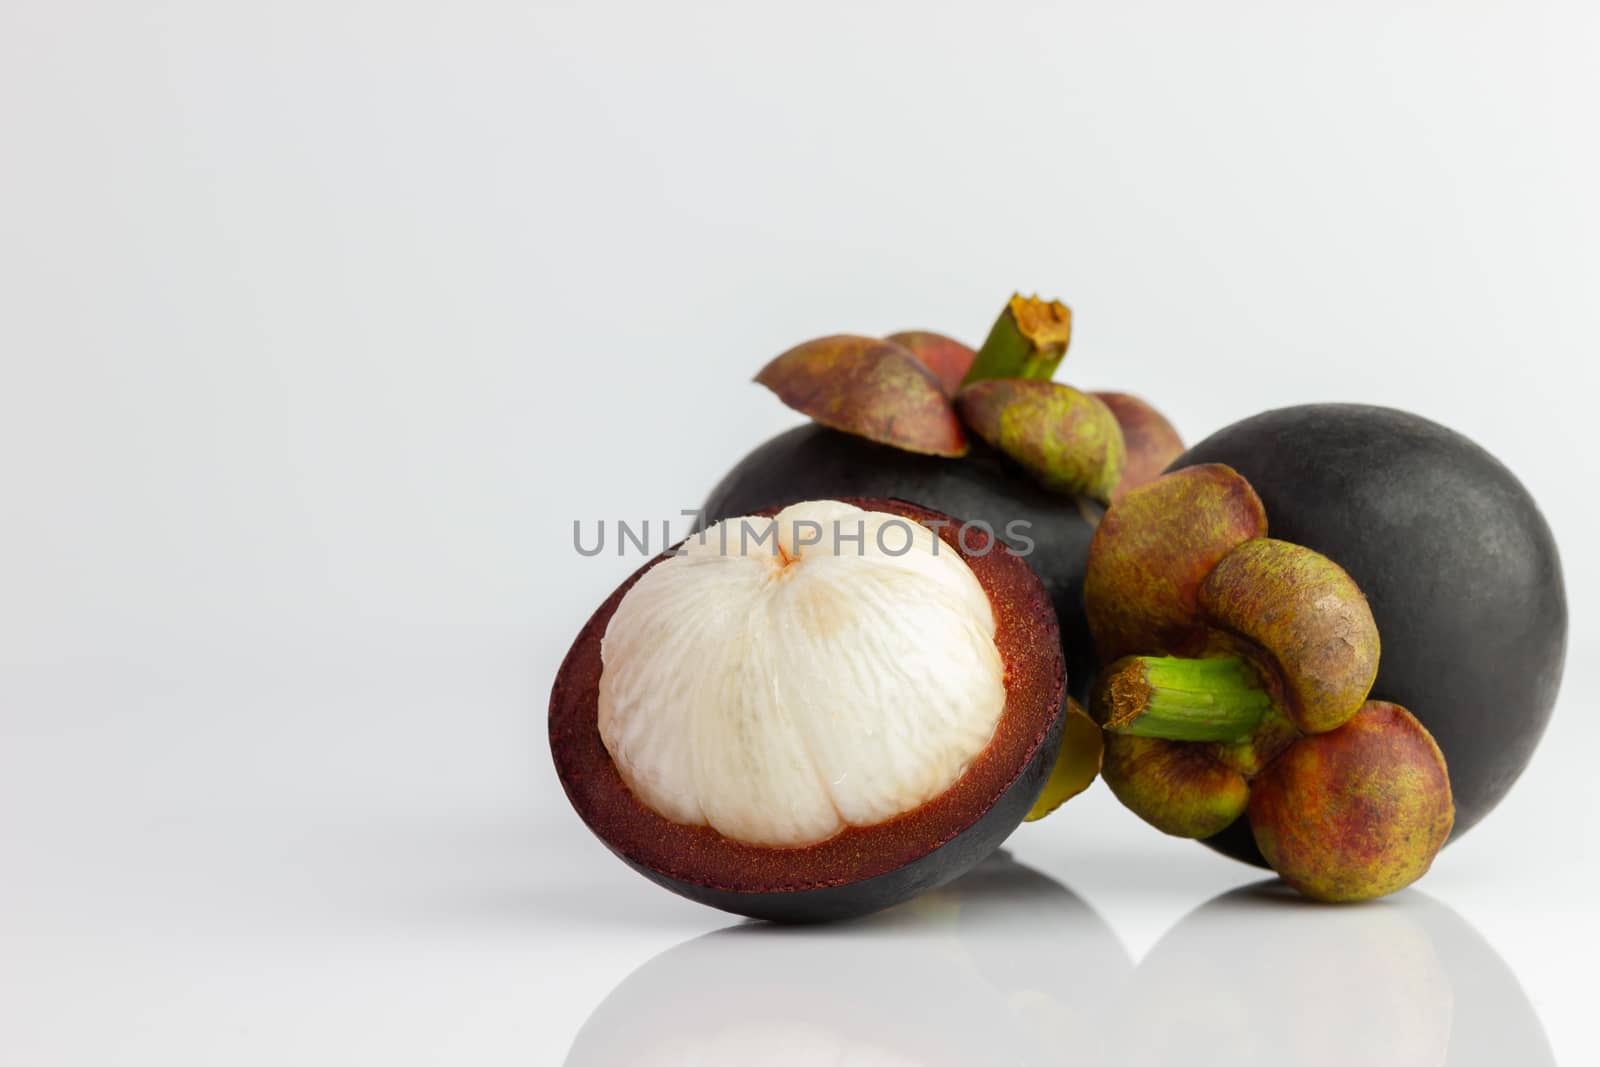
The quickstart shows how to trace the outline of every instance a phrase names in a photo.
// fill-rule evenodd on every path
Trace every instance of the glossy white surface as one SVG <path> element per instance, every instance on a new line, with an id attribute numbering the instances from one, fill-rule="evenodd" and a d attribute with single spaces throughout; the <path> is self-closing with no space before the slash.
<path id="1" fill-rule="evenodd" d="M 1497 815 L 1443 855 L 1423 886 L 1369 906 L 1328 909 L 1289 899 L 1253 872 L 1191 844 L 1146 834 L 1099 786 L 1043 823 L 1022 827 L 1005 856 L 963 880 L 884 915 L 830 928 L 792 929 L 744 923 L 673 897 L 621 866 L 559 804 L 538 751 L 517 753 L 538 779 L 537 807 L 486 804 L 481 769 L 495 764 L 502 731 L 462 716 L 462 707 L 524 711 L 493 692 L 517 687 L 397 666 L 388 682 L 357 685 L 326 675 L 295 700 L 215 687 L 215 701 L 128 701 L 136 679 L 81 699 L 78 727 L 63 730 L 54 713 L 10 718 L 0 761 L 8 876 L 0 885 L 1 1046 L 16 1063 L 360 1063 L 433 1064 L 1053 1063 L 1426 1064 L 1585 1063 L 1595 1044 L 1586 959 L 1595 935 L 1589 865 L 1561 853 L 1544 811 L 1585 802 L 1582 787 L 1551 779 L 1559 744 Z M 384 723 L 341 732 L 340 719 L 383 708 Z"/>
<path id="2" fill-rule="evenodd" d="M 6 0 L 0 27 L 0 1061 L 25 1065 L 526 1064 L 641 1062 L 1006 1062 L 1171 1062 L 1600 1063 L 1594 996 L 1599 634 L 1594 400 L 1600 393 L 1600 147 L 1593 136 L 1600 12 L 1586 4 L 971 3 L 652 4 Z M 748 929 L 661 891 L 622 867 L 574 819 L 554 779 L 542 731 L 549 680 L 582 620 L 639 561 L 574 553 L 572 522 L 675 521 L 752 445 L 798 420 L 748 379 L 769 355 L 821 333 L 936 327 L 976 341 L 1013 287 L 1066 298 L 1077 316 L 1063 381 L 1151 396 L 1192 440 L 1248 412 L 1314 399 L 1359 399 L 1417 410 L 1481 440 L 1540 499 L 1564 552 L 1573 616 L 1568 683 L 1534 765 L 1500 810 L 1444 855 L 1418 890 L 1339 912 L 1231 893 L 1258 876 L 1195 845 L 1151 835 L 1099 788 L 1012 839 L 1014 864 L 880 919 L 819 932 Z"/>

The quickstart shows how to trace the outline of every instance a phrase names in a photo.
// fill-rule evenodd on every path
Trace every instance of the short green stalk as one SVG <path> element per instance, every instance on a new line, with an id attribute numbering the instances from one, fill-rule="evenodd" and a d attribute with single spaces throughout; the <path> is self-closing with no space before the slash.
<path id="1" fill-rule="evenodd" d="M 1019 295 L 1013 297 L 999 316 L 962 382 L 965 386 L 984 379 L 1015 378 L 1050 380 L 1066 351 L 1071 334 L 1071 312 L 1064 304 Z"/>
<path id="2" fill-rule="evenodd" d="M 1219 742 L 1232 744 L 1245 741 L 1257 730 L 1273 705 L 1256 669 L 1240 656 L 1225 656 L 1190 659 L 1171 657 L 1139 656 L 1118 661 L 1101 684 L 1096 696 L 1097 716 L 1108 730 L 1120 734 L 1185 742 Z"/>

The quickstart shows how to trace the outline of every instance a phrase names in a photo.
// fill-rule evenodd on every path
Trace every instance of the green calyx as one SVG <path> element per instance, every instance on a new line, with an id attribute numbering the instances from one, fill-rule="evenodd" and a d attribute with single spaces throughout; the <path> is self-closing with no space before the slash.
<path id="1" fill-rule="evenodd" d="M 1133 656 L 1112 665 L 1097 688 L 1094 698 L 1094 713 L 1106 730 L 1117 734 L 1182 742 L 1212 742 L 1235 745 L 1249 739 L 1263 724 L 1274 705 L 1255 668 L 1240 656 L 1222 656 L 1191 659 L 1175 657 Z"/>
<path id="2" fill-rule="evenodd" d="M 996 378 L 1020 378 L 1036 380 L 1049 380 L 1065 354 L 1071 336 L 1071 311 L 1063 303 L 1018 295 L 1013 296 L 996 321 L 962 381 L 963 386 L 982 380 Z"/>
<path id="3" fill-rule="evenodd" d="M 1353 578 L 1332 560 L 1307 547 L 1268 537 L 1266 508 L 1246 479 L 1223 465 L 1199 465 L 1163 475 L 1120 496 L 1108 509 L 1091 542 L 1084 586 L 1086 614 L 1102 661 L 1110 661 L 1096 688 L 1090 710 L 1106 732 L 1102 777 L 1123 805 L 1157 829 L 1181 837 L 1209 839 L 1244 817 L 1263 859 L 1303 896 L 1329 902 L 1368 900 L 1393 892 L 1421 878 L 1450 834 L 1455 812 L 1444 756 L 1422 723 L 1400 706 L 1367 699 L 1378 672 L 1381 645 L 1373 612 Z M 1197 656 L 1138 655 L 1159 650 Z"/>
<path id="4" fill-rule="evenodd" d="M 1111 410 L 1097 398 L 1056 382 L 1021 379 L 991 379 L 964 386 L 955 399 L 956 410 L 965 427 L 1018 464 L 1046 489 L 1063 494 L 1084 495 L 1106 504 L 1122 476 L 1125 459 L 1123 436 Z"/>

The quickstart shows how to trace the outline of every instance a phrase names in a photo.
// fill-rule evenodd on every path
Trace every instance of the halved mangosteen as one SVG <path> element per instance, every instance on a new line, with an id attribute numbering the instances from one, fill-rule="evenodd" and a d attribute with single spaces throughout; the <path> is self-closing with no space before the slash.
<path id="1" fill-rule="evenodd" d="M 965 873 L 997 848 L 1034 806 L 1060 750 L 1065 716 L 1065 670 L 1051 601 L 1026 562 L 985 531 L 901 501 L 855 499 L 804 503 L 720 522 L 645 565 L 606 600 L 582 630 L 558 672 L 549 707 L 550 744 L 558 774 L 576 811 L 607 846 L 646 877 L 693 900 L 736 913 L 785 922 L 853 917 L 893 905 Z M 1081 759 L 1087 785 L 1099 763 Z"/>

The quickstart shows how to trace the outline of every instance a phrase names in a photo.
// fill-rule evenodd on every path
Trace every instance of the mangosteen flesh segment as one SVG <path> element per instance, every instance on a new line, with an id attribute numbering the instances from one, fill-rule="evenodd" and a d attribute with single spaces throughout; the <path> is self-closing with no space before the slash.
<path id="1" fill-rule="evenodd" d="M 1347 571 L 1368 599 L 1384 648 L 1371 696 L 1406 707 L 1436 741 L 1447 763 L 1456 811 L 1453 834 L 1458 835 L 1477 823 L 1505 796 L 1530 759 L 1551 715 L 1564 666 L 1568 614 L 1561 565 L 1553 535 L 1529 492 L 1506 467 L 1470 439 L 1422 417 L 1389 408 L 1349 404 L 1316 404 L 1272 410 L 1221 429 L 1173 462 L 1174 471 L 1199 464 L 1227 463 L 1247 479 L 1266 506 L 1275 536 L 1315 549 Z M 1232 856 L 1261 863 L 1252 843 L 1237 833 L 1211 843 Z"/>
<path id="2" fill-rule="evenodd" d="M 876 825 L 920 806 L 948 788 L 989 742 L 1005 703 L 1002 661 L 994 642 L 995 620 L 987 596 L 965 562 L 926 528 L 897 516 L 831 501 L 793 504 L 771 518 L 733 518 L 712 528 L 641 577 L 619 604 L 603 637 L 597 723 L 603 740 L 628 788 L 652 810 L 678 824 L 708 825 L 729 839 L 777 849 L 815 844 L 851 826 Z"/>
<path id="3" fill-rule="evenodd" d="M 889 906 L 961 874 L 997 848 L 1034 805 L 1061 748 L 1065 679 L 1059 638 L 1044 590 L 1024 561 L 980 531 L 963 536 L 948 517 L 905 503 L 861 499 L 805 503 L 712 527 L 643 567 L 591 617 L 559 670 L 550 704 L 550 745 L 560 779 L 577 811 L 608 847 L 649 878 L 695 900 L 752 917 L 791 921 L 843 918 Z"/>

